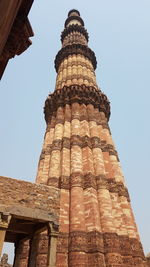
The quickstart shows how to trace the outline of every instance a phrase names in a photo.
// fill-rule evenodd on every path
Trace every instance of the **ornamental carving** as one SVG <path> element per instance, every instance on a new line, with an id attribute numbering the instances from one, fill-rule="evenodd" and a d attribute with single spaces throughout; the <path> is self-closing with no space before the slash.
<path id="1" fill-rule="evenodd" d="M 115 233 L 105 233 L 103 236 L 104 243 L 105 253 L 118 253 L 120 252 L 119 239 L 117 234 Z"/>
<path id="2" fill-rule="evenodd" d="M 60 232 L 58 237 L 57 244 L 57 252 L 59 253 L 63 253 L 68 252 L 68 235 L 69 234 Z"/>
<path id="3" fill-rule="evenodd" d="M 86 29 L 83 27 L 77 24 L 72 24 L 74 25 L 71 25 L 63 30 L 63 31 L 61 35 L 61 39 L 62 43 L 64 39 L 68 34 L 72 33 L 77 32 L 81 33 L 86 39 L 88 43 L 88 41 L 89 37 Z"/>
<path id="4" fill-rule="evenodd" d="M 27 17 L 21 16 L 18 15 L 16 18 L 14 23 L 7 41 L 2 54 L 1 56 L 1 60 L 8 59 L 9 59 L 15 56 L 15 55 L 19 55 L 27 49 L 31 44 L 29 37 L 33 36 L 33 32 L 28 19 Z"/>
<path id="5" fill-rule="evenodd" d="M 132 252 L 134 256 L 139 257 L 144 259 L 144 255 L 142 247 L 142 245 L 137 239 L 133 238 L 131 240 L 130 238 Z"/>
<path id="6" fill-rule="evenodd" d="M 103 238 L 103 234 L 99 232 L 95 231 L 90 231 L 92 232 L 87 233 L 87 251 L 91 253 L 99 252 L 104 253 L 104 247 Z"/>
<path id="7" fill-rule="evenodd" d="M 144 260 L 144 256 L 143 259 L 139 257 L 133 257 L 133 265 L 139 267 L 140 266 L 141 267 L 142 266 L 143 267 Z M 147 267 L 146 265 L 145 267 Z"/>
<path id="8" fill-rule="evenodd" d="M 119 238 L 120 248 L 121 254 L 125 256 L 127 255 L 129 255 L 127 256 L 132 255 L 131 243 L 129 237 L 127 236 L 121 236 L 123 237 Z"/>
<path id="9" fill-rule="evenodd" d="M 66 36 L 63 41 L 63 47 L 68 46 L 66 45 L 71 45 L 75 43 L 78 43 L 83 45 L 87 45 L 87 43 L 86 39 L 83 35 L 78 32 L 73 32 L 75 33 L 71 33 Z"/>
<path id="10" fill-rule="evenodd" d="M 106 189 L 110 191 L 108 192 L 114 193 L 118 193 L 119 196 L 123 196 L 127 198 L 128 201 L 130 201 L 130 199 L 129 194 L 127 189 L 122 182 L 117 182 L 116 183 L 115 178 L 110 178 L 108 179 L 104 176 L 106 175 L 100 175 L 96 177 L 97 183 L 97 188 L 100 189 Z"/>
<path id="11" fill-rule="evenodd" d="M 88 266 L 91 267 L 91 266 L 94 267 L 100 267 L 98 266 L 102 267 L 106 267 L 105 261 L 105 257 L 104 254 L 103 254 L 99 252 L 94 253 L 92 252 L 93 253 L 88 253 Z"/>
<path id="12" fill-rule="evenodd" d="M 53 140 L 53 142 L 51 146 L 51 151 L 55 150 L 59 150 L 59 152 L 62 148 L 62 140 L 60 139 L 56 139 L 58 140 Z"/>
<path id="13" fill-rule="evenodd" d="M 95 189 L 97 189 L 96 178 L 95 176 L 90 173 L 89 173 L 85 175 L 84 174 L 83 181 L 83 189 L 91 188 L 91 187 Z"/>
<path id="14" fill-rule="evenodd" d="M 105 175 L 101 174 L 101 175 L 96 176 L 97 188 L 98 189 L 109 189 L 108 182 L 108 180 Z"/>
<path id="15" fill-rule="evenodd" d="M 106 260 L 106 264 L 109 264 L 106 266 L 117 266 L 117 267 L 122 265 L 123 261 L 122 263 L 122 256 L 118 253 L 119 254 L 115 253 L 109 253 L 111 254 L 107 254 L 105 258 Z"/>
<path id="16" fill-rule="evenodd" d="M 104 262 L 108 264 L 113 264 L 116 266 L 123 264 L 124 267 L 128 266 L 127 264 L 135 265 L 137 266 L 143 262 L 144 256 L 141 244 L 137 239 L 132 239 L 127 236 L 120 236 L 115 233 L 101 233 L 97 231 L 86 232 L 82 231 L 75 231 L 68 234 L 64 233 L 60 233 L 58 240 L 57 247 L 57 252 L 61 253 L 65 253 L 69 252 L 69 257 L 70 259 L 76 255 L 76 252 L 82 252 L 82 255 L 86 255 L 83 258 L 88 257 L 88 262 L 92 262 L 93 259 L 93 264 L 88 266 L 103 266 Z M 132 243 L 136 243 L 136 248 L 140 251 L 140 255 L 135 255 L 133 250 L 131 249 Z M 103 265 L 95 265 L 99 263 Z"/>
<path id="17" fill-rule="evenodd" d="M 71 147 L 71 142 L 70 138 L 64 137 L 63 136 L 62 143 L 62 148 L 65 148 L 70 149 Z"/>
<path id="18" fill-rule="evenodd" d="M 37 245 L 37 249 L 38 253 L 43 254 L 47 254 L 48 252 L 48 246 L 49 238 L 47 234 L 41 234 L 38 236 Z"/>
<path id="19" fill-rule="evenodd" d="M 70 178 L 71 180 L 70 176 L 66 176 L 62 175 L 59 180 L 59 188 L 64 189 L 65 189 L 69 190 L 70 188 Z"/>
<path id="20" fill-rule="evenodd" d="M 65 25 L 65 29 L 71 20 L 76 20 L 80 22 L 82 26 L 84 26 L 84 22 L 81 17 L 77 16 L 73 15 L 75 16 L 71 16 L 66 19 L 65 23 L 64 27 Z"/>
<path id="21" fill-rule="evenodd" d="M 82 86 L 77 85 L 73 85 L 71 86 L 64 86 L 61 90 L 57 90 L 52 94 L 49 95 L 45 103 L 44 114 L 45 112 L 45 119 L 47 123 L 51 121 L 52 117 L 59 107 L 64 107 L 68 104 L 71 105 L 72 103 L 76 103 L 88 105 L 90 104 L 99 109 L 100 112 L 104 112 L 104 113 L 108 120 L 110 116 L 110 105 L 108 100 L 106 96 L 100 91 L 91 86 L 81 85 Z"/>
<path id="22" fill-rule="evenodd" d="M 83 189 L 83 175 L 80 173 L 79 173 L 75 172 L 77 173 L 72 173 L 70 179 L 71 183 L 71 187 L 82 187 Z"/>
<path id="23" fill-rule="evenodd" d="M 71 142 L 70 140 L 71 146 L 71 147 L 75 145 L 80 146 L 82 149 L 82 137 L 81 137 L 78 135 L 72 135 L 71 138 Z"/>
<path id="24" fill-rule="evenodd" d="M 87 248 L 86 250 L 87 243 L 86 240 L 87 242 L 86 237 L 86 233 L 81 231 L 77 231 L 75 232 L 71 232 L 69 236 L 69 251 L 74 251 L 72 252 L 78 251 L 82 251 L 86 252 Z"/>
<path id="25" fill-rule="evenodd" d="M 77 54 L 75 55 L 79 54 L 82 55 L 86 57 L 90 60 L 92 64 L 94 69 L 96 69 L 97 63 L 96 59 L 95 54 L 90 48 L 84 45 L 78 44 L 73 44 L 62 48 L 58 53 L 56 56 L 55 61 L 55 68 L 57 73 L 58 71 L 58 69 L 62 61 L 70 55 Z"/>
<path id="26" fill-rule="evenodd" d="M 99 137 L 92 137 L 91 140 L 92 148 L 100 148 L 101 150 L 101 141 Z"/>
<path id="27" fill-rule="evenodd" d="M 0 227 L 6 229 L 4 228 L 8 228 L 9 222 L 10 224 L 11 216 L 8 212 L 0 212 Z"/>
<path id="28" fill-rule="evenodd" d="M 122 256 L 122 262 L 124 265 L 122 266 L 126 266 L 125 267 L 129 265 L 129 266 L 132 265 L 130 266 L 134 265 L 133 258 L 133 257 L 129 255 L 130 256 Z M 127 252 L 130 253 L 130 251 Z M 127 255 L 128 255 L 128 254 L 127 253 Z"/>
<path id="29" fill-rule="evenodd" d="M 71 252 L 69 254 L 69 259 L 68 257 L 69 262 L 69 266 L 74 267 L 78 267 L 76 266 L 81 267 L 87 267 L 88 265 L 88 261 L 87 254 L 82 252 L 83 253 Z"/>
<path id="30" fill-rule="evenodd" d="M 109 152 L 109 155 L 115 155 L 118 161 L 119 161 L 119 159 L 118 154 L 113 145 L 105 143 L 107 142 L 103 140 L 102 142 L 101 140 L 101 146 L 102 152 Z"/>

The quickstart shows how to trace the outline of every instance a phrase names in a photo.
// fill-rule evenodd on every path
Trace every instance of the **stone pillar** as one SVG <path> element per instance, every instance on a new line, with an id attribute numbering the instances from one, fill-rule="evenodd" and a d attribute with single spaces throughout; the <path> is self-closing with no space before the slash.
<path id="1" fill-rule="evenodd" d="M 47 266 L 50 267 L 56 267 L 56 252 L 57 246 L 58 230 L 58 226 L 55 225 L 51 223 L 49 223 L 49 230 L 48 232 L 49 236 L 49 240 L 48 255 L 48 262 Z"/>
<path id="2" fill-rule="evenodd" d="M 11 218 L 11 215 L 8 213 L 0 213 L 0 257 L 2 252 L 3 246 L 3 242 L 4 244 L 6 232 Z"/>
<path id="3" fill-rule="evenodd" d="M 28 263 L 28 267 L 36 267 L 36 263 L 37 251 L 37 244 L 38 240 L 36 239 L 38 239 L 36 233 L 30 240 L 29 245 L 30 243 L 29 258 Z"/>
<path id="4" fill-rule="evenodd" d="M 23 241 L 25 240 L 21 240 L 15 244 L 15 255 L 13 267 L 28 267 L 28 263 L 29 251 L 29 240 Z"/>

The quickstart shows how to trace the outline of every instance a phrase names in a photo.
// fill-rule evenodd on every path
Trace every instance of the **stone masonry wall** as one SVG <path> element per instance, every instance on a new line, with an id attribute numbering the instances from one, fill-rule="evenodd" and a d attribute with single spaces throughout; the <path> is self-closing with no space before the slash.
<path id="1" fill-rule="evenodd" d="M 49 213 L 55 213 L 55 215 L 58 215 L 59 209 L 59 189 L 57 189 L 51 186 L 47 186 L 40 184 L 36 184 L 24 181 L 14 179 L 0 176 L 0 203 L 2 208 L 3 204 L 5 206 L 12 206 L 17 207 L 18 205 L 27 208 L 36 209 L 40 209 Z"/>

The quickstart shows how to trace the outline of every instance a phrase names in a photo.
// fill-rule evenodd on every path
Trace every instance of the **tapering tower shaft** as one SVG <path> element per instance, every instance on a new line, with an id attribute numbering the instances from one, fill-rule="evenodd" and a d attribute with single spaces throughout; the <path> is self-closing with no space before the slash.
<path id="1" fill-rule="evenodd" d="M 45 103 L 45 117 L 47 125 L 43 147 L 39 163 L 37 178 L 36 182 L 56 187 L 60 189 L 60 200 L 59 235 L 57 247 L 57 267 L 131 267 L 133 266 L 144 267 L 144 256 L 132 211 L 128 192 L 121 169 L 117 153 L 115 149 L 108 124 L 110 113 L 110 104 L 107 98 L 97 86 L 95 71 L 97 64 L 95 54 L 88 46 L 88 34 L 84 27 L 84 23 L 77 10 L 71 10 L 65 23 L 65 28 L 61 35 L 62 47 L 58 53 L 55 60 L 55 67 L 57 72 L 56 85 L 54 93 L 50 94 Z"/>

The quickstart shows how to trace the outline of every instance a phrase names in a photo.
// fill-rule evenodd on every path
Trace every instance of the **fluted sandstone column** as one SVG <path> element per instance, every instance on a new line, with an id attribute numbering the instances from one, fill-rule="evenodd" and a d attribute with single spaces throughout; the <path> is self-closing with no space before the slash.
<path id="1" fill-rule="evenodd" d="M 57 256 L 56 267 L 130 267 L 135 266 L 140 267 L 144 267 L 145 260 L 130 202 L 128 191 L 125 183 L 117 153 L 111 135 L 108 123 L 110 112 L 110 104 L 107 98 L 101 91 L 98 86 L 96 81 L 95 70 L 97 64 L 95 54 L 88 46 L 88 34 L 84 27 L 84 23 L 77 10 L 71 10 L 65 23 L 65 28 L 61 36 L 62 48 L 58 53 L 55 60 L 55 67 L 57 72 L 56 85 L 54 93 L 50 94 L 45 103 L 45 116 L 47 127 L 37 175 L 37 183 L 42 183 L 56 187 L 60 189 L 60 201 L 59 232 L 57 246 Z"/>

